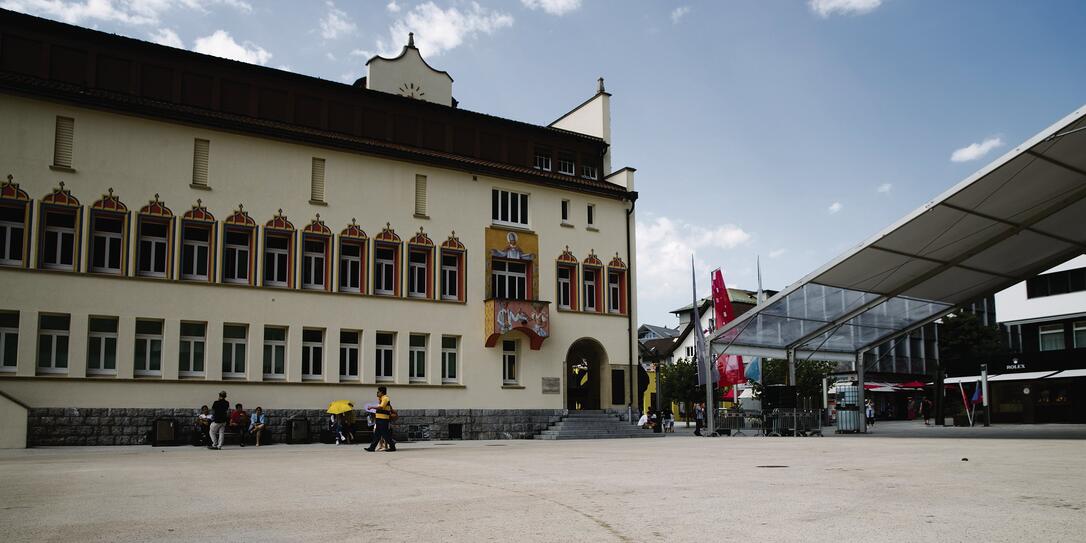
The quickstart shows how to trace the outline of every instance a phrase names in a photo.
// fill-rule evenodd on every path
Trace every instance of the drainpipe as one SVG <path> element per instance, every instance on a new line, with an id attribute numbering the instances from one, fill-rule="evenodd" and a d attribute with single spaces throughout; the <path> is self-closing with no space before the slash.
<path id="1" fill-rule="evenodd" d="M 636 195 L 630 201 L 631 205 L 626 214 L 626 238 L 627 262 L 631 264 L 628 274 L 626 286 L 627 305 L 628 339 L 629 358 L 628 365 L 628 380 L 629 388 L 628 411 L 632 422 L 632 412 L 636 398 L 638 413 L 641 412 L 640 399 L 636 397 L 635 382 L 636 372 L 634 366 L 634 343 L 635 339 L 634 332 L 636 328 L 633 322 L 632 309 L 632 283 L 629 273 L 633 272 L 631 253 L 631 232 L 630 222 L 636 206 Z M 657 393 L 659 398 L 659 379 L 657 379 Z"/>

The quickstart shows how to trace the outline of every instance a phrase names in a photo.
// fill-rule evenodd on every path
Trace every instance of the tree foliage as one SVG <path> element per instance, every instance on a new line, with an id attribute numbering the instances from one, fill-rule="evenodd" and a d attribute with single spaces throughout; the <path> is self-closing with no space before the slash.
<path id="1" fill-rule="evenodd" d="M 673 401 L 680 403 L 691 404 L 695 402 L 703 402 L 706 398 L 705 387 L 698 385 L 698 371 L 697 364 L 690 358 L 681 358 L 670 364 L 660 364 L 658 368 L 659 390 L 662 395 L 662 403 L 667 404 Z M 723 398 L 723 390 L 717 387 L 715 397 L 718 402 Z"/>
<path id="2" fill-rule="evenodd" d="M 822 395 L 822 380 L 829 374 L 836 369 L 837 365 L 833 362 L 810 360 L 796 360 L 796 381 L 799 397 L 804 398 L 820 399 Z M 788 379 L 788 364 L 786 359 L 763 359 L 762 364 L 763 382 L 755 385 L 755 392 L 760 395 L 765 385 L 786 384 Z"/>
<path id="3" fill-rule="evenodd" d="M 979 364 L 1002 362 L 1009 358 L 1009 352 L 997 327 L 983 325 L 978 317 L 972 313 L 959 310 L 943 318 L 939 333 L 939 352 L 941 364 L 945 370 L 952 374 L 973 374 L 979 372 Z"/>

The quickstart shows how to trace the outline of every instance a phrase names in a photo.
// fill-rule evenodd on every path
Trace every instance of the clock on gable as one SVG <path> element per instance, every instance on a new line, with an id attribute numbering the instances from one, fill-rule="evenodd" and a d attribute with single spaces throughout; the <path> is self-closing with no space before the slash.
<path id="1" fill-rule="evenodd" d="M 420 86 L 413 83 L 407 83 L 399 86 L 399 93 L 403 96 L 418 99 L 422 99 L 425 95 L 425 93 Z"/>

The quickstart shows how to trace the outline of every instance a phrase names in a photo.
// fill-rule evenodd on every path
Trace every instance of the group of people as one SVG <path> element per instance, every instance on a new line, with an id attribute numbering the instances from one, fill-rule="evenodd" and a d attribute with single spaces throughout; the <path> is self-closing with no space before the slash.
<path id="1" fill-rule="evenodd" d="M 202 405 L 194 421 L 194 430 L 202 443 L 212 450 L 221 450 L 227 431 L 239 433 L 240 446 L 244 447 L 250 438 L 254 440 L 257 447 L 261 445 L 262 434 L 267 430 L 268 419 L 262 408 L 258 406 L 252 413 L 245 412 L 242 403 L 237 403 L 231 411 L 226 391 L 220 391 L 218 399 L 210 406 Z M 365 450 L 369 452 L 380 451 L 396 452 L 396 443 L 391 430 L 391 422 L 398 416 L 389 399 L 386 387 L 378 387 L 376 403 L 367 406 L 369 425 L 373 427 L 373 438 L 371 444 Z M 356 417 L 353 409 L 343 413 L 330 415 L 329 428 L 333 434 L 337 445 L 354 441 Z"/>
<path id="2" fill-rule="evenodd" d="M 674 417 L 670 408 L 660 411 L 651 408 L 641 416 L 638 425 L 643 429 L 651 429 L 655 433 L 674 433 Z"/>
<path id="3" fill-rule="evenodd" d="M 201 443 L 206 445 L 210 450 L 221 450 L 225 439 L 225 434 L 228 430 L 239 434 L 239 442 L 241 447 L 245 446 L 248 439 L 253 438 L 257 447 L 261 445 L 262 435 L 267 427 L 267 417 L 260 405 L 251 413 L 246 412 L 241 403 L 237 403 L 231 411 L 226 391 L 221 391 L 218 398 L 210 408 L 206 405 L 201 406 L 200 411 L 194 422 L 194 429 L 199 437 Z"/>

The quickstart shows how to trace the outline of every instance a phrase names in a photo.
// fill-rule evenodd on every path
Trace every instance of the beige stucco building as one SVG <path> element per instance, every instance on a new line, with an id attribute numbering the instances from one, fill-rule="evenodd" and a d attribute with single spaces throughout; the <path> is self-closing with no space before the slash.
<path id="1" fill-rule="evenodd" d="M 369 400 L 377 383 L 387 385 L 399 409 L 587 409 L 627 407 L 635 354 L 634 172 L 610 169 L 610 95 L 602 89 L 548 128 L 461 110 L 452 97 L 452 77 L 429 67 L 410 43 L 396 59 L 371 59 L 369 76 L 354 85 L 344 85 L 109 35 L 0 11 L 0 168 L 4 177 L 1 210 L 0 391 L 28 408 L 182 408 L 208 403 L 224 388 L 233 400 L 274 409 L 319 408 L 334 399 Z"/>

